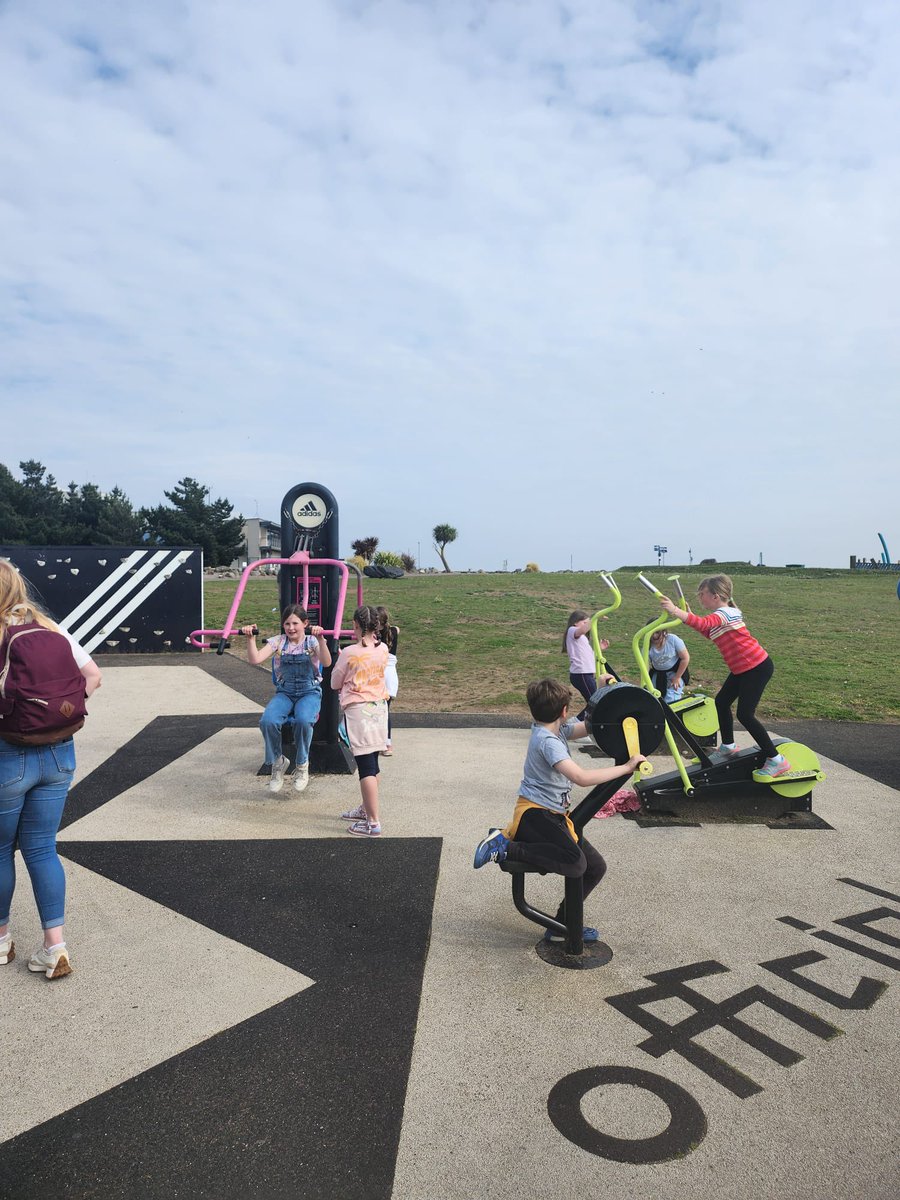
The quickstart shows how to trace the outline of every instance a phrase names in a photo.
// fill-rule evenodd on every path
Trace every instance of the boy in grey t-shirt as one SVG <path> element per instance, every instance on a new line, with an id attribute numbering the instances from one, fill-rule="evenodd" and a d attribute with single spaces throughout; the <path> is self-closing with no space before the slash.
<path id="1" fill-rule="evenodd" d="M 478 868 L 490 861 L 499 863 L 507 859 L 528 863 L 542 870 L 576 878 L 583 875 L 585 897 L 596 887 L 605 873 L 606 865 L 601 855 L 583 837 L 580 845 L 568 814 L 571 785 L 589 787 L 631 774 L 644 759 L 643 755 L 634 755 L 627 763 L 611 767 L 584 769 L 570 757 L 568 739 L 583 737 L 587 731 L 584 723 L 567 717 L 571 691 L 557 680 L 545 679 L 529 684 L 526 693 L 530 711 L 534 719 L 516 806 L 512 820 L 505 830 L 492 829 L 475 850 L 474 866 Z M 600 935 L 596 929 L 587 926 L 583 932 L 584 941 L 597 941 Z M 546 940 L 559 940 L 562 936 L 547 930 Z M 564 905 L 560 905 L 557 920 L 564 924 Z"/>

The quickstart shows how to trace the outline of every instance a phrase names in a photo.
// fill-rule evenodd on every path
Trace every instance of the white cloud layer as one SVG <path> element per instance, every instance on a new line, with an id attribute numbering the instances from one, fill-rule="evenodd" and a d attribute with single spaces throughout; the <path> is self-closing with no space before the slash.
<path id="1" fill-rule="evenodd" d="M 2 463 L 37 457 L 61 480 L 122 486 L 136 504 L 151 504 L 188 473 L 248 514 L 277 518 L 282 495 L 296 482 L 316 479 L 332 489 L 341 505 L 342 546 L 365 534 L 436 565 L 429 532 L 440 521 L 459 528 L 450 563 L 462 567 L 596 568 L 652 559 L 654 542 L 668 544 L 670 563 L 704 556 L 844 566 L 850 553 L 879 556 L 876 530 L 900 548 L 897 493 L 900 22 L 892 2 L 656 0 L 310 1 L 125 3 L 10 0 L 0 13 L 0 231 Z"/>

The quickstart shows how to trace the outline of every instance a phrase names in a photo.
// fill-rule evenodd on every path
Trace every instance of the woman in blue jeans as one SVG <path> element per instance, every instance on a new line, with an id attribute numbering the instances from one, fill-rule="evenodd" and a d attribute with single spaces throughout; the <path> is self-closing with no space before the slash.
<path id="1" fill-rule="evenodd" d="M 62 864 L 56 852 L 56 837 L 75 767 L 74 741 L 69 737 L 55 744 L 35 746 L 14 745 L 0 738 L 0 966 L 15 959 L 15 946 L 10 929 L 10 908 L 16 880 L 14 854 L 17 843 L 29 874 L 44 934 L 42 947 L 29 960 L 29 969 L 53 979 L 70 974 L 71 968 L 64 935 L 66 882 Z M 59 629 L 28 597 L 24 580 L 10 563 L 0 560 L 0 636 L 10 627 L 33 620 L 51 629 Z M 101 683 L 101 672 L 85 650 L 63 630 L 59 630 L 71 643 L 74 660 L 84 678 L 86 695 L 90 696 Z"/>
<path id="2" fill-rule="evenodd" d="M 245 626 L 240 630 L 248 639 L 248 661 L 257 666 L 273 656 L 272 676 L 276 691 L 274 696 L 267 705 L 260 722 L 265 745 L 265 762 L 272 767 L 268 790 L 274 794 L 282 790 L 288 760 L 282 753 L 281 730 L 286 721 L 293 721 L 296 749 L 295 790 L 301 792 L 307 787 L 309 779 L 309 752 L 314 724 L 318 717 L 321 705 L 321 669 L 331 666 L 332 658 L 321 626 L 311 626 L 306 633 L 307 611 L 298 605 L 289 605 L 282 613 L 283 635 L 269 638 L 261 648 L 257 644 L 253 626 Z"/>

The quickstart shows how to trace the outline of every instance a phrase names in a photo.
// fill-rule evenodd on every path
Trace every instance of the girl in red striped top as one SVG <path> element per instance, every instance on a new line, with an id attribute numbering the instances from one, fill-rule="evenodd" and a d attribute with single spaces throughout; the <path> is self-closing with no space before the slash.
<path id="1" fill-rule="evenodd" d="M 768 782 L 790 771 L 790 762 L 779 752 L 764 726 L 756 717 L 756 708 L 765 687 L 774 673 L 774 664 L 765 650 L 746 628 L 741 611 L 733 603 L 731 578 L 721 573 L 702 580 L 698 588 L 698 601 L 711 615 L 700 617 L 679 608 L 666 596 L 661 597 L 660 604 L 667 612 L 715 643 L 729 668 L 729 674 L 715 698 L 722 744 L 710 757 L 715 762 L 722 762 L 738 752 L 734 739 L 731 707 L 737 699 L 737 717 L 767 756 L 764 765 L 753 773 L 754 780 Z"/>

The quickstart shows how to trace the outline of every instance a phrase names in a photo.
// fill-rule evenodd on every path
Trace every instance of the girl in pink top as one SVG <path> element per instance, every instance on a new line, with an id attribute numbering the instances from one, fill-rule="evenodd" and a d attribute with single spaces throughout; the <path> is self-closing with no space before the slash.
<path id="1" fill-rule="evenodd" d="M 777 749 L 764 726 L 754 714 L 764 689 L 774 673 L 774 664 L 765 650 L 746 628 L 741 611 L 733 605 L 731 578 L 721 573 L 702 580 L 698 588 L 698 598 L 702 606 L 711 612 L 709 616 L 699 617 L 677 607 L 670 598 L 662 596 L 659 603 L 669 613 L 714 642 L 728 665 L 730 672 L 715 699 L 721 735 L 721 747 L 710 756 L 713 762 L 725 761 L 738 752 L 734 740 L 731 706 L 737 698 L 737 717 L 767 756 L 763 766 L 752 773 L 757 782 L 768 782 L 790 771 L 790 763 Z"/>
<path id="2" fill-rule="evenodd" d="M 360 806 L 341 815 L 350 823 L 348 833 L 364 836 L 379 836 L 381 832 L 378 789 L 379 753 L 385 750 L 387 743 L 387 689 L 385 685 L 385 671 L 389 655 L 388 646 L 378 640 L 379 619 L 375 607 L 365 605 L 357 608 L 352 619 L 356 641 L 342 650 L 331 674 L 331 687 L 338 691 L 351 749 L 357 763 L 362 801 Z"/>
<path id="3" fill-rule="evenodd" d="M 597 688 L 614 679 L 612 675 L 603 675 L 599 680 L 596 673 L 596 659 L 590 640 L 590 632 L 591 622 L 589 614 L 583 610 L 574 610 L 569 616 L 566 631 L 563 639 L 562 652 L 569 656 L 569 676 L 570 682 L 588 703 Z M 585 717 L 586 706 L 583 706 L 575 719 L 580 721 Z M 609 642 L 604 639 L 600 644 L 603 650 L 608 648 Z"/>

